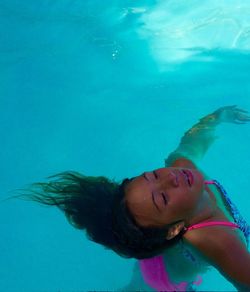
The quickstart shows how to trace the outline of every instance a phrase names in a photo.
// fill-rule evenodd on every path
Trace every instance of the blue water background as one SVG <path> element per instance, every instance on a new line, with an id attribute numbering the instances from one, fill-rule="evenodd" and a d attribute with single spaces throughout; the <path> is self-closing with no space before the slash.
<path id="1" fill-rule="evenodd" d="M 0 111 L 1 150 L 0 154 L 1 200 L 11 194 L 11 190 L 22 187 L 30 183 L 44 180 L 50 175 L 66 170 L 74 170 L 93 176 L 104 175 L 118 181 L 164 165 L 164 157 L 177 146 L 183 133 L 201 117 L 224 105 L 235 105 L 250 110 L 249 94 L 250 44 L 250 1 L 142 1 L 65 1 L 10 1 L 2 0 L 0 4 Z M 73 229 L 58 210 L 28 202 L 14 200 L 0 203 L 0 266 L 0 291 L 64 291 L 115 290 L 126 285 L 130 280 L 134 260 L 126 260 L 87 240 L 83 232 Z M 249 161 L 250 125 L 225 124 L 218 127 L 217 133 L 219 137 L 200 164 L 209 175 L 221 181 L 245 217 L 250 221 L 249 202 L 250 165 Z M 201 290 L 222 291 L 235 289 L 216 270 L 205 276 Z"/>

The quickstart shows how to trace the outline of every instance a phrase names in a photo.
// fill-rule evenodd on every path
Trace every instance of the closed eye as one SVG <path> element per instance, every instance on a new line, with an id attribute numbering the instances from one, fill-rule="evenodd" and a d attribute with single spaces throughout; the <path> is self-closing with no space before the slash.
<path id="1" fill-rule="evenodd" d="M 161 194 L 163 198 L 165 206 L 167 204 L 167 200 L 165 195 L 166 194 L 162 193 Z"/>
<path id="2" fill-rule="evenodd" d="M 154 170 L 153 173 L 156 179 L 158 178 L 158 176 L 156 172 Z"/>

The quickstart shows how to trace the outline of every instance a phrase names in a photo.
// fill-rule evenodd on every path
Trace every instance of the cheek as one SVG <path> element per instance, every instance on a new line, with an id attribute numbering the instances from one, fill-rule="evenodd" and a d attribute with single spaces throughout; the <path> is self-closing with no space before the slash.
<path id="1" fill-rule="evenodd" d="M 171 206 L 170 206 L 173 213 L 183 215 L 183 214 L 188 212 L 193 209 L 193 207 L 197 204 L 198 198 L 199 197 L 195 194 L 193 194 L 189 191 L 185 191 L 178 193 L 174 194 L 174 195 L 172 198 Z"/>
<path id="2" fill-rule="evenodd" d="M 170 204 L 169 205 L 169 211 L 173 214 L 178 217 L 179 216 L 183 214 L 183 212 L 187 212 L 185 211 L 189 208 L 190 200 L 189 200 L 183 196 L 185 194 L 182 194 L 182 196 L 177 196 L 177 195 L 173 198 L 172 199 Z"/>

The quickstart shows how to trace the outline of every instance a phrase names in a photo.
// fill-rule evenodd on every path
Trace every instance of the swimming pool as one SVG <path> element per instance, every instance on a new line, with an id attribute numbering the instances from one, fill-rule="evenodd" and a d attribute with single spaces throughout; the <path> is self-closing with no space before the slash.
<path id="1" fill-rule="evenodd" d="M 250 46 L 249 22 L 250 1 L 192 1 L 187 2 L 177 1 L 104 1 L 50 1 L 36 2 L 27 0 L 20 3 L 16 1 L 2 1 L 0 8 L 1 34 L 1 108 L 1 198 L 8 196 L 10 191 L 64 170 L 76 170 L 89 175 L 105 175 L 117 181 L 163 165 L 165 156 L 175 148 L 182 134 L 202 116 L 221 106 L 237 104 L 242 108 L 250 110 L 249 92 Z M 110 251 L 88 241 L 83 233 L 72 228 L 58 210 L 20 201 L 7 201 L 1 204 L 1 269 L 0 286 L 3 291 L 62 291 L 115 290 L 126 285 L 130 279 L 134 261 L 120 258 Z M 200 165 L 208 174 L 221 181 L 245 217 L 250 221 L 248 183 L 250 176 L 248 157 L 250 136 L 249 125 L 225 125 L 219 127 L 217 131 L 219 137 Z M 217 291 L 233 290 L 232 286 L 214 271 L 204 276 L 204 283 L 198 289 Z"/>

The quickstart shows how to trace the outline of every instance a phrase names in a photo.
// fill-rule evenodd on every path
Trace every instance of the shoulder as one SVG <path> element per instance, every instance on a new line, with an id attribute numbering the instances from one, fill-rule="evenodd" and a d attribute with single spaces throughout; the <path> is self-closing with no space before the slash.
<path id="1" fill-rule="evenodd" d="M 237 287 L 244 290 L 250 288 L 250 255 L 245 244 L 240 240 L 235 229 L 230 228 L 221 226 L 212 226 L 214 227 L 200 228 L 202 229 L 193 230 L 186 235 L 185 239 L 205 257 L 210 264 L 217 268 L 220 273 Z"/>

